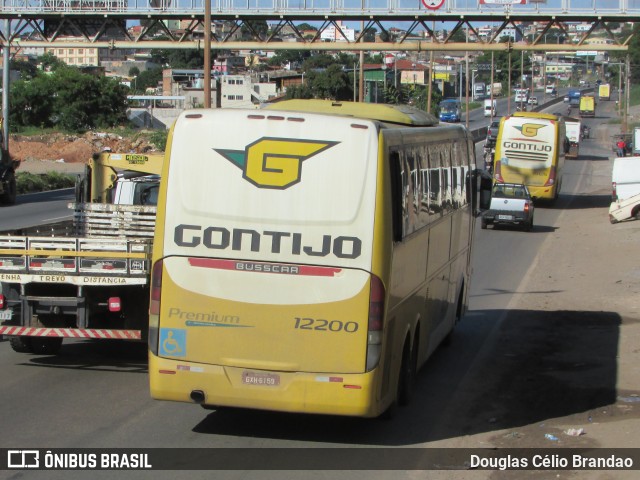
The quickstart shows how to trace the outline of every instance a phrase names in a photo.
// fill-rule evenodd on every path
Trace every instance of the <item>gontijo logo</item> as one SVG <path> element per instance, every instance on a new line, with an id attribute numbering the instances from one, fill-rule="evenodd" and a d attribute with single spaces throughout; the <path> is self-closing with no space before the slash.
<path id="1" fill-rule="evenodd" d="M 264 137 L 246 146 L 244 151 L 236 150 L 213 149 L 218 153 L 235 165 L 243 170 L 243 178 L 260 188 L 285 189 L 299 182 L 301 178 L 302 162 L 319 153 L 337 144 L 338 142 L 307 140 L 298 140 Z"/>
<path id="2" fill-rule="evenodd" d="M 521 132 L 524 136 L 529 137 L 533 137 L 537 136 L 538 130 L 544 127 L 544 124 L 525 123 L 520 126 L 514 126 L 517 130 Z"/>

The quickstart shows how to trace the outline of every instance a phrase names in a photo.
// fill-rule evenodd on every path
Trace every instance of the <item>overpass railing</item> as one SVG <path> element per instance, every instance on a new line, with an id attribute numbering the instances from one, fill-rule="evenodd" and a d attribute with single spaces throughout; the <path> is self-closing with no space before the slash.
<path id="1" fill-rule="evenodd" d="M 634 15 L 640 18 L 640 0 L 520 0 L 211 0 L 211 13 L 219 15 L 237 15 L 274 18 L 278 15 L 297 16 L 307 18 L 337 16 L 359 18 L 369 15 L 410 18 L 417 16 L 425 21 L 441 17 L 457 18 L 461 16 L 486 17 L 499 21 L 507 17 L 542 15 L 582 19 L 608 16 L 613 18 Z M 204 10 L 204 0 L 0 0 L 0 18 L 6 18 L 22 14 L 55 13 L 91 14 L 100 13 L 145 14 L 201 14 Z"/>

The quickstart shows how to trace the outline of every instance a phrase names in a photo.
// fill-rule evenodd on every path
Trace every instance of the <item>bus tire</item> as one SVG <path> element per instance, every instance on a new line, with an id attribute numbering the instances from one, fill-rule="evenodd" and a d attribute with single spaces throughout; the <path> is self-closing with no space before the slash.
<path id="1" fill-rule="evenodd" d="M 57 354 L 62 344 L 62 338 L 56 337 L 31 337 L 31 345 L 34 353 L 42 355 L 52 355 Z"/>
<path id="2" fill-rule="evenodd" d="M 378 418 L 381 420 L 388 421 L 393 420 L 397 415 L 398 409 L 398 405 L 397 396 L 392 402 L 384 411 Z"/>
<path id="3" fill-rule="evenodd" d="M 401 407 L 409 404 L 413 396 L 415 390 L 417 355 L 417 337 L 412 349 L 410 346 L 410 339 L 408 336 L 403 350 L 402 361 L 398 384 L 398 403 Z"/>
<path id="4" fill-rule="evenodd" d="M 11 347 L 15 352 L 22 353 L 33 353 L 33 349 L 31 344 L 30 337 L 20 336 L 14 336 L 9 338 L 9 342 Z"/>

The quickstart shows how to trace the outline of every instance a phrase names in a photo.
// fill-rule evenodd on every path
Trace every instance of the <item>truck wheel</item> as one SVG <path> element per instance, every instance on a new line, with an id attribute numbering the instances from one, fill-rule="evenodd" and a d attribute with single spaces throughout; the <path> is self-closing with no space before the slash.
<path id="1" fill-rule="evenodd" d="M 31 344 L 33 353 L 44 355 L 51 355 L 56 354 L 59 350 L 62 344 L 62 338 L 55 337 L 51 338 L 47 337 L 31 337 Z"/>
<path id="2" fill-rule="evenodd" d="M 33 353 L 31 342 L 31 338 L 29 337 L 15 336 L 8 339 L 12 349 L 16 352 L 21 353 Z"/>
<path id="3" fill-rule="evenodd" d="M 11 205 L 15 204 L 17 191 L 16 187 L 16 183 L 15 174 L 12 172 L 10 172 L 7 177 L 5 181 L 5 193 L 0 196 L 0 203 Z"/>

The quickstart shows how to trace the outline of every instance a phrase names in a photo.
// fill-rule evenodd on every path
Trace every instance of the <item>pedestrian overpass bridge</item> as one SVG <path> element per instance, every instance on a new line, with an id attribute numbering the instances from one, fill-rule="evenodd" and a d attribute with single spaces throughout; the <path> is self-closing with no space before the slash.
<path id="1" fill-rule="evenodd" d="M 626 51 L 630 36 L 626 38 L 614 35 L 611 25 L 640 21 L 640 0 L 211 0 L 208 13 L 204 0 L 0 0 L 0 46 L 41 47 L 76 47 L 89 44 L 98 48 L 168 49 L 203 48 L 204 18 L 208 14 L 213 22 L 224 21 L 233 26 L 224 33 L 211 32 L 211 49 L 366 51 L 462 51 L 537 50 L 541 51 L 594 50 L 586 39 L 595 34 L 603 34 L 607 40 L 596 48 L 601 51 Z M 498 42 L 501 32 L 508 28 L 520 30 L 532 21 L 545 26 L 527 38 L 521 30 L 522 42 Z M 579 42 L 569 45 L 558 41 L 558 31 L 566 33 L 570 22 L 587 22 L 590 26 Z M 309 39 L 295 25 L 312 22 L 319 30 L 315 37 Z M 480 40 L 476 30 L 482 25 L 493 25 L 495 33 L 492 38 Z M 343 31 L 343 22 L 359 22 L 356 37 L 350 38 Z M 133 21 L 145 25 L 140 35 L 133 38 L 126 29 Z M 328 29 L 337 30 L 336 41 L 323 40 L 320 33 Z M 283 41 L 279 34 L 285 30 L 294 32 L 295 41 Z M 167 27 L 170 21 L 180 21 L 181 31 L 177 34 Z M 271 27 L 267 33 L 256 28 L 258 22 L 268 22 Z M 447 28 L 448 36 L 443 39 L 436 38 L 435 31 Z M 467 36 L 466 42 L 452 39 L 459 30 Z M 389 33 L 396 27 L 405 32 L 400 38 Z M 374 42 L 366 34 L 373 31 L 380 33 Z M 240 41 L 236 37 L 239 30 L 245 35 Z"/>

